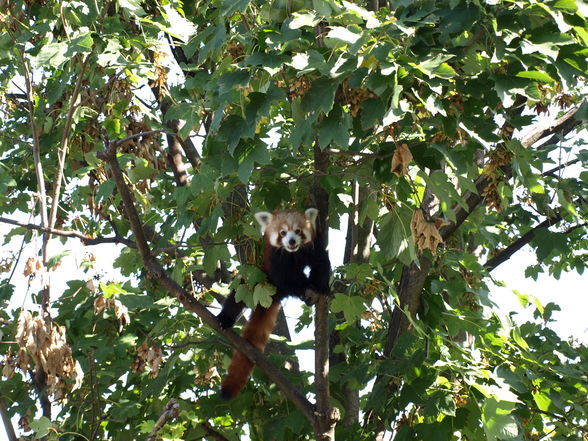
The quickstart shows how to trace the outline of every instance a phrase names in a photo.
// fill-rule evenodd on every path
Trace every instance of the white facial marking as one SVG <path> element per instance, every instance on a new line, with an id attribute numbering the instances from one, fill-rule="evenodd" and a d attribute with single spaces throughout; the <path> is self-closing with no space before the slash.
<path id="1" fill-rule="evenodd" d="M 277 248 L 279 248 L 280 245 L 278 240 L 279 236 L 279 233 L 274 231 L 269 234 L 269 241 L 271 245 Z"/>

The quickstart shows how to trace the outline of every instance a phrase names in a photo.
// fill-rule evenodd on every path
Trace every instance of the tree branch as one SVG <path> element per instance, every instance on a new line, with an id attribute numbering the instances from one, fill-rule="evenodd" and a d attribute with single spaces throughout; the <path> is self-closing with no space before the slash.
<path id="1" fill-rule="evenodd" d="M 568 134 L 582 122 L 573 118 L 585 101 L 584 99 L 575 107 L 571 109 L 562 117 L 550 124 L 544 125 L 531 131 L 520 140 L 524 147 L 529 148 L 538 141 L 549 135 L 557 134 L 563 136 Z M 453 208 L 456 216 L 456 222 L 444 227 L 440 229 L 440 233 L 444 241 L 448 239 L 469 216 L 473 211 L 483 200 L 482 192 L 487 186 L 489 182 L 489 176 L 483 172 L 475 181 L 476 193 L 465 191 L 463 198 L 467 206 L 466 210 L 458 204 Z M 510 165 L 502 168 L 503 172 L 509 177 L 513 174 Z"/>
<path id="2" fill-rule="evenodd" d="M 583 104 L 587 101 L 583 98 L 576 106 L 571 108 L 561 117 L 553 121 L 538 126 L 530 130 L 529 132 L 522 136 L 521 141 L 524 147 L 529 147 L 545 137 L 552 135 L 558 135 L 561 133 L 569 133 L 574 128 L 582 122 L 573 118 Z"/>
<path id="3" fill-rule="evenodd" d="M 329 372 L 329 300 L 327 296 L 318 295 L 315 305 L 315 383 L 316 405 L 316 417 L 314 426 L 315 438 L 319 440 L 334 440 L 334 433 L 335 427 L 340 418 L 339 409 L 331 407 L 330 401 Z M 315 206 L 319 211 L 319 216 L 317 229 L 323 240 L 322 247 L 328 243 L 328 228 L 329 196 L 325 189 L 320 185 L 319 176 L 315 174 L 313 178 L 312 191 Z M 329 158 L 327 153 L 321 149 L 317 139 L 314 146 L 314 167 L 317 172 L 326 172 L 329 164 Z"/>
<path id="4" fill-rule="evenodd" d="M 177 136 L 177 135 L 168 131 L 164 129 L 154 129 L 156 130 L 151 130 L 134 134 L 131 135 L 117 141 L 113 142 L 113 144 L 116 148 L 125 143 L 131 140 L 141 137 L 159 133 L 164 133 L 171 136 Z"/>
<path id="5" fill-rule="evenodd" d="M 14 430 L 10 417 L 8 414 L 7 408 L 2 398 L 0 398 L 0 415 L 8 437 L 8 441 L 17 441 L 17 437 Z"/>
<path id="6" fill-rule="evenodd" d="M 118 190 L 121 197 L 123 208 L 130 223 L 138 249 L 148 274 L 164 289 L 176 296 L 183 306 L 197 314 L 203 321 L 218 333 L 227 339 L 231 346 L 241 352 L 260 367 L 263 371 L 284 393 L 303 414 L 307 417 L 310 422 L 314 423 L 314 407 L 304 396 L 276 367 L 272 365 L 262 353 L 250 343 L 232 331 L 222 329 L 214 315 L 185 289 L 172 280 L 162 266 L 153 256 L 148 244 L 137 212 L 130 191 L 127 186 L 116 156 L 116 144 L 111 144 L 106 140 L 106 150 L 96 155 L 109 164 Z"/>
<path id="7" fill-rule="evenodd" d="M 228 441 L 230 440 L 217 431 L 211 426 L 205 422 L 200 423 L 200 425 L 204 430 L 206 433 L 206 435 L 215 441 Z"/>
<path id="8" fill-rule="evenodd" d="M 181 148 L 186 156 L 194 171 L 199 170 L 201 161 L 200 155 L 197 150 L 192 141 L 189 137 L 183 140 L 176 135 L 180 129 L 180 122 L 177 120 L 169 120 L 164 123 L 171 131 L 171 133 L 166 132 L 171 157 L 170 160 L 176 163 L 175 155 L 179 154 Z M 152 86 L 151 89 L 157 101 L 161 103 L 160 108 L 162 115 L 162 119 L 163 121 L 170 106 L 170 101 L 169 97 L 163 96 L 159 87 Z"/>
<path id="9" fill-rule="evenodd" d="M 179 415 L 180 409 L 179 405 L 175 399 L 170 399 L 164 408 L 162 413 L 154 426 L 152 430 L 146 439 L 148 441 L 155 441 L 157 434 L 166 423 L 171 419 L 175 418 Z"/>
<path id="10" fill-rule="evenodd" d="M 33 159 L 39 193 L 39 197 L 41 221 L 43 227 L 48 227 L 48 222 L 46 200 L 46 193 L 43 169 L 41 161 L 39 135 L 36 125 L 34 115 L 34 102 L 33 87 L 28 66 L 24 55 L 23 51 L 19 51 L 23 67 L 23 75 L 25 79 L 26 91 L 28 105 L 29 119 L 29 123 L 31 130 L 31 136 L 33 140 Z M 46 263 L 47 258 L 45 246 L 43 249 L 43 263 Z"/>
<path id="11" fill-rule="evenodd" d="M 562 220 L 562 215 L 558 213 L 542 222 L 526 233 L 492 258 L 487 261 L 484 265 L 488 272 L 492 271 L 501 264 L 509 259 L 524 246 L 532 241 L 535 236 L 536 232 L 542 229 L 547 228 Z"/>
<path id="12" fill-rule="evenodd" d="M 87 246 L 108 243 L 121 243 L 130 247 L 136 247 L 135 243 L 131 240 L 119 236 L 109 237 L 91 237 L 77 231 L 67 231 L 51 228 L 41 226 L 29 223 L 22 222 L 6 218 L 0 216 L 0 222 L 22 227 L 27 229 L 40 231 L 63 237 L 71 237 L 79 239 Z"/>
<path id="13" fill-rule="evenodd" d="M 384 350 L 384 355 L 389 356 L 399 336 L 408 329 L 408 321 L 404 311 L 414 314 L 418 311 L 420 303 L 420 296 L 432 262 L 424 256 L 420 256 L 418 265 L 414 262 L 403 269 L 398 290 L 398 294 L 400 302 L 400 308 L 394 308 Z M 466 209 L 457 203 L 453 208 L 456 221 L 440 229 L 440 234 L 444 241 L 451 237 L 461 225 L 484 199 L 482 195 L 483 191 L 490 182 L 490 177 L 482 172 L 475 181 L 476 192 L 466 191 L 462 197 L 466 204 Z M 528 148 L 545 137 L 556 134 L 565 136 L 582 122 L 575 119 L 575 116 L 583 102 L 571 109 L 562 117 L 552 123 L 536 128 L 522 138 L 521 142 L 524 147 Z M 512 169 L 510 165 L 501 168 L 507 177 L 512 176 Z M 375 381 L 374 390 L 384 377 L 380 375 Z M 377 423 L 379 429 L 383 428 L 383 420 L 379 417 Z M 520 112 L 523 108 L 516 106 L 515 111 Z M 374 410 L 376 414 L 380 414 L 380 410 Z"/>
<path id="14" fill-rule="evenodd" d="M 557 172 L 568 167 L 568 166 L 572 165 L 581 161 L 581 159 L 580 158 L 576 158 L 576 159 L 568 161 L 565 163 L 561 164 L 558 166 L 553 168 L 546 171 L 541 174 L 543 176 L 549 176 L 558 177 L 554 174 Z"/>
<path id="15" fill-rule="evenodd" d="M 53 228 L 56 222 L 62 178 L 68 146 L 69 134 L 71 129 L 74 111 L 75 111 L 77 107 L 76 102 L 78 98 L 83 80 L 86 67 L 90 54 L 88 54 L 81 64 L 80 72 L 79 74 L 72 94 L 60 145 L 58 152 L 58 164 L 52 197 L 52 202 L 49 219 L 48 227 Z M 50 234 L 49 233 L 46 237 L 47 242 L 50 238 Z"/>

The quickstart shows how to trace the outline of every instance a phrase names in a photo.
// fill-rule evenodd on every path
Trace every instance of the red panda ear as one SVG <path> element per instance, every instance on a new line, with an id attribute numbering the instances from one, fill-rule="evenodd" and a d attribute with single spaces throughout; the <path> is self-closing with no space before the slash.
<path id="1" fill-rule="evenodd" d="M 316 221 L 318 214 L 318 209 L 314 208 L 310 208 L 306 210 L 305 211 L 305 215 L 306 219 L 310 222 L 314 229 L 316 230 Z"/>
<path id="2" fill-rule="evenodd" d="M 268 212 L 259 212 L 254 214 L 254 216 L 258 223 L 260 224 L 262 233 L 263 233 L 271 221 L 273 217 L 272 213 Z"/>

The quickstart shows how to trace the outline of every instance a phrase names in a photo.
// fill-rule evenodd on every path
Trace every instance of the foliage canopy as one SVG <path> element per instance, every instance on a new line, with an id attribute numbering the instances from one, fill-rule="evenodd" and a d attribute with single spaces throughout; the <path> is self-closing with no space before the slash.
<path id="1" fill-rule="evenodd" d="M 588 347 L 562 339 L 548 327 L 557 304 L 542 305 L 525 295 L 520 299 L 535 309 L 534 320 L 519 326 L 499 316 L 488 298 L 490 272 L 527 244 L 535 251 L 538 263 L 524 269 L 529 278 L 545 271 L 557 279 L 563 270 L 583 272 L 587 263 L 587 151 L 580 133 L 587 121 L 588 26 L 586 4 L 573 0 L 532 1 L 232 0 L 195 1 L 4 1 L 0 1 L 0 222 L 13 225 L 3 242 L 38 244 L 32 255 L 3 255 L 0 285 L 0 347 L 4 378 L 0 386 L 0 413 L 19 417 L 20 430 L 29 438 L 130 440 L 139 437 L 169 439 L 260 440 L 329 439 L 328 431 L 316 423 L 332 405 L 342 413 L 335 429 L 337 440 L 383 439 L 385 431 L 396 440 L 588 439 Z M 330 345 L 330 391 L 316 387 L 319 378 L 299 365 L 297 349 L 315 348 L 311 343 L 292 344 L 284 325 L 266 358 L 286 376 L 276 384 L 271 370 L 262 363 L 244 393 L 227 404 L 214 394 L 233 346 L 243 342 L 217 330 L 202 304 L 214 312 L 230 284 L 248 305 L 267 304 L 271 291 L 259 269 L 259 234 L 251 216 L 255 211 L 317 206 L 327 227 L 347 230 L 345 244 L 330 243 L 338 253 L 330 301 L 329 340 L 317 338 L 316 347 Z M 80 263 L 84 276 L 58 266 L 68 250 L 84 245 L 100 247 L 113 242 L 120 245 L 110 260 L 89 253 Z M 25 275 L 35 281 L 34 308 L 21 309 L 25 288 L 14 274 L 18 258 L 27 259 Z M 312 308 L 301 304 L 296 332 L 312 326 Z M 121 273 L 116 280 L 94 279 L 94 274 L 112 266 Z M 317 400 L 318 417 L 303 410 L 308 396 Z M 68 281 L 65 290 L 51 289 L 58 272 Z"/>

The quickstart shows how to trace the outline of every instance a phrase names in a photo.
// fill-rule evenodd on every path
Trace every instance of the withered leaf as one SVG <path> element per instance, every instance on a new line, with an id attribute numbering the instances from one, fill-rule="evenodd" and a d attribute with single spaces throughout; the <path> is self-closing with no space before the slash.
<path id="1" fill-rule="evenodd" d="M 408 166 L 413 157 L 406 143 L 397 147 L 393 155 L 392 160 L 391 171 L 399 176 L 408 174 Z"/>
<path id="2" fill-rule="evenodd" d="M 423 211 L 421 209 L 417 209 L 413 214 L 411 222 L 411 232 L 415 243 L 419 251 L 422 252 L 426 249 L 430 249 L 431 253 L 435 254 L 438 244 L 444 242 L 438 230 L 434 223 L 427 222 L 424 217 Z"/>

